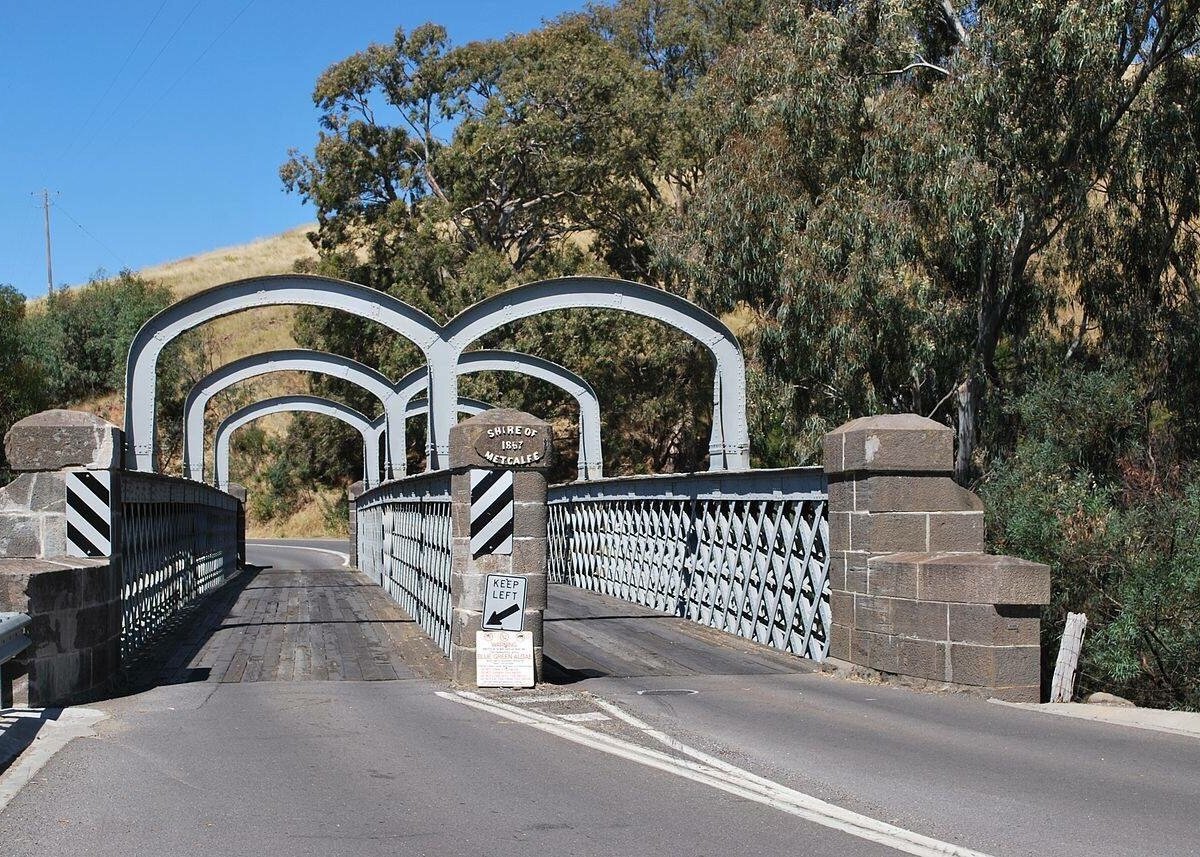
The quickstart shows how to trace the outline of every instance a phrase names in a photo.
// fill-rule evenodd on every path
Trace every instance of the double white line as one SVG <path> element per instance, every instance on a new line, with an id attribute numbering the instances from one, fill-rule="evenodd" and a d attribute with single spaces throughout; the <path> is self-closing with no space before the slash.
<path id="1" fill-rule="evenodd" d="M 646 747 L 538 712 L 526 710 L 466 691 L 436 693 L 440 697 L 485 711 L 591 748 L 694 781 L 779 810 L 817 824 L 918 857 L 985 857 L 989 855 L 919 834 L 840 807 L 758 776 L 680 742 L 604 700 L 590 696 L 596 705 L 675 752 L 690 758 L 685 759 Z"/>

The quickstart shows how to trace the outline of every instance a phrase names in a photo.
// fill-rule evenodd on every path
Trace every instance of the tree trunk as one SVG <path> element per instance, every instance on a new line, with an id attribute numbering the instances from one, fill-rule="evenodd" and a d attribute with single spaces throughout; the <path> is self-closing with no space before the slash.
<path id="1" fill-rule="evenodd" d="M 968 485 L 973 476 L 972 459 L 976 443 L 977 422 L 982 385 L 976 376 L 973 374 L 959 386 L 957 393 L 958 405 L 957 436 L 957 447 L 955 459 L 954 478 L 961 485 Z"/>

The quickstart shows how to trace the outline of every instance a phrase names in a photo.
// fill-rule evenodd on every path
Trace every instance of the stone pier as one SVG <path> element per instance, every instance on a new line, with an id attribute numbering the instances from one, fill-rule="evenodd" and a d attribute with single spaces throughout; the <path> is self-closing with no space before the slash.
<path id="1" fill-rule="evenodd" d="M 119 667 L 122 609 L 119 555 L 93 558 L 67 555 L 66 475 L 73 471 L 119 471 L 123 435 L 116 427 L 90 414 L 61 410 L 38 413 L 16 423 L 5 436 L 5 450 L 10 466 L 19 476 L 0 490 L 0 610 L 27 613 L 32 619 L 27 631 L 32 642 L 25 652 L 4 666 L 6 684 L 11 683 L 11 698 L 16 705 L 45 706 L 61 705 L 103 697 Z M 112 479 L 112 543 L 119 546 L 119 480 Z"/>
<path id="2" fill-rule="evenodd" d="M 487 574 L 515 575 L 525 579 L 527 597 L 522 626 L 533 635 L 535 680 L 542 680 L 543 615 L 547 605 L 547 562 L 548 550 L 546 493 L 552 446 L 551 426 L 527 413 L 506 409 L 493 409 L 457 424 L 450 431 L 450 454 L 453 540 L 451 589 L 453 609 L 451 636 L 452 679 L 459 684 L 473 686 L 476 682 L 476 633 L 482 629 Z M 513 520 L 511 553 L 489 552 L 473 557 L 471 542 L 471 470 L 511 470 L 513 478 Z"/>
<path id="3" fill-rule="evenodd" d="M 1050 568 L 1015 557 L 986 555 L 983 505 L 977 496 L 952 481 L 953 431 L 948 427 L 916 415 L 890 415 L 853 420 L 824 438 L 824 457 L 829 486 L 830 576 L 833 622 L 829 657 L 862 669 L 937 684 L 1012 701 L 1035 702 L 1040 700 L 1039 606 L 1050 602 Z"/>

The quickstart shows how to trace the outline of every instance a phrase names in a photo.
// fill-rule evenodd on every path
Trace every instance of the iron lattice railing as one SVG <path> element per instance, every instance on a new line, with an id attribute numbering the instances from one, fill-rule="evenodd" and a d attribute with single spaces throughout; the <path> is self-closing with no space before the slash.
<path id="1" fill-rule="evenodd" d="M 445 653 L 449 656 L 452 611 L 451 600 L 451 557 L 452 537 L 450 476 L 442 471 L 386 483 L 361 495 L 356 504 L 358 568 L 375 580 L 425 631 Z"/>
<path id="2" fill-rule="evenodd" d="M 119 554 L 123 585 L 122 657 L 136 655 L 174 615 L 201 596 L 217 588 L 237 573 L 239 502 L 232 496 L 202 483 L 156 474 L 119 471 L 120 528 Z"/>
<path id="3" fill-rule="evenodd" d="M 797 655 L 823 661 L 829 649 L 830 612 L 827 495 L 823 472 L 818 468 L 614 479 L 557 486 L 549 491 L 550 581 L 575 585 L 688 619 Z"/>

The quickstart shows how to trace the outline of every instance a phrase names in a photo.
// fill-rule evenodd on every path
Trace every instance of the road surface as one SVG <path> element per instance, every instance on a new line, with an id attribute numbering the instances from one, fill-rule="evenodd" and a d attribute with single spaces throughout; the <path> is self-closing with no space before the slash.
<path id="1" fill-rule="evenodd" d="M 564 587 L 552 587 L 545 647 L 552 684 L 534 691 L 473 694 L 450 688 L 429 643 L 365 580 L 342 567 L 345 543 L 250 543 L 249 561 L 267 567 L 197 620 L 208 630 L 181 635 L 183 657 L 165 663 L 152 689 L 97 705 L 111 717 L 55 755 L 0 815 L 0 854 L 9 855 L 381 855 L 665 855 L 975 853 L 994 855 L 1199 854 L 1200 744 L 1195 739 L 1055 717 L 958 697 L 916 694 L 892 687 L 848 682 L 817 672 L 809 663 L 619 602 Z M 217 657 L 245 651 L 248 665 L 236 677 Z M 304 669 L 305 649 L 328 666 L 324 674 Z"/>

